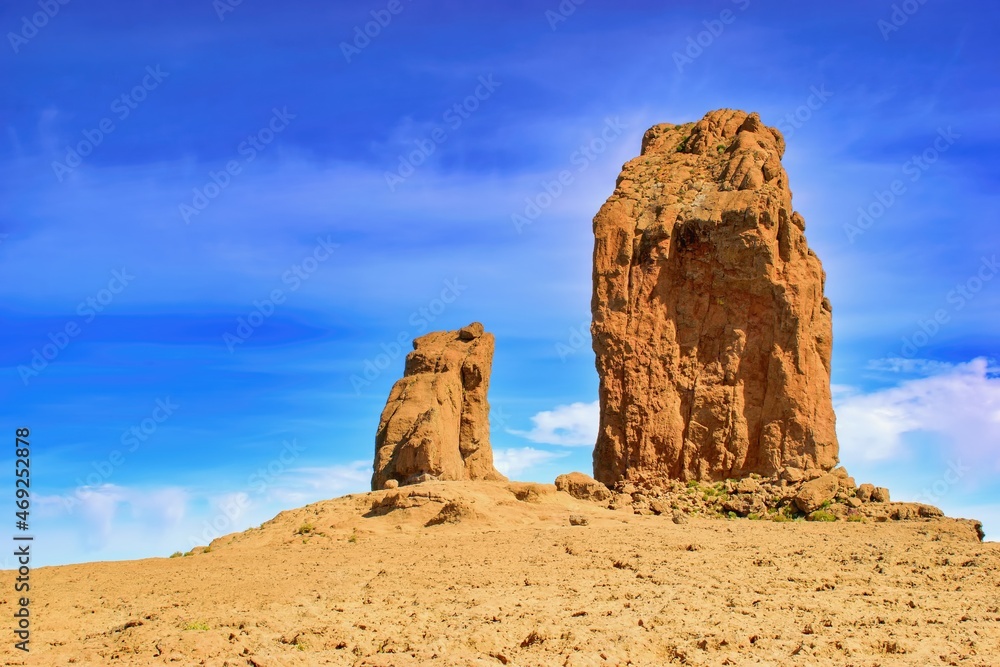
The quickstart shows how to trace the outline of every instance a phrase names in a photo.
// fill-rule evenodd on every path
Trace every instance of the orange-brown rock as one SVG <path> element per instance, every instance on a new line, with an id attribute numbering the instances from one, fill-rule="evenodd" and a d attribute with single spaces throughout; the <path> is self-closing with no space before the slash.
<path id="1" fill-rule="evenodd" d="M 406 358 L 404 377 L 394 384 L 382 414 L 377 432 L 372 490 L 383 489 L 392 479 L 402 485 L 431 479 L 448 480 L 507 480 L 494 468 L 489 436 L 489 406 L 487 398 L 495 340 L 478 322 L 456 331 L 434 332 L 413 340 L 414 349 Z"/>
<path id="2" fill-rule="evenodd" d="M 593 343 L 600 382 L 600 427 L 594 455 L 595 479 L 610 485 L 621 479 L 656 478 L 718 480 L 754 474 L 773 475 L 784 467 L 806 470 L 829 470 L 838 463 L 838 447 L 830 390 L 832 335 L 831 305 L 823 294 L 825 275 L 819 259 L 806 243 L 804 218 L 792 209 L 788 178 L 780 162 L 785 146 L 781 133 L 762 124 L 757 114 L 721 109 L 692 124 L 654 126 L 643 136 L 641 155 L 625 164 L 615 191 L 594 218 Z"/>

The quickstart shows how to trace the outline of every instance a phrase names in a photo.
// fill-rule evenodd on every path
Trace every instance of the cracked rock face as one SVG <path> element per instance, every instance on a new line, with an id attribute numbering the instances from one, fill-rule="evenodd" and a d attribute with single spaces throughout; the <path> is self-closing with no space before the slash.
<path id="1" fill-rule="evenodd" d="M 594 454 L 595 479 L 610 485 L 620 480 L 661 478 L 712 480 L 774 474 L 784 467 L 830 470 L 839 460 L 830 388 L 832 337 L 831 305 L 823 293 L 825 276 L 819 259 L 806 243 L 804 218 L 792 210 L 788 179 L 780 161 L 785 146 L 781 133 L 762 124 L 757 114 L 719 109 L 696 123 L 653 126 L 643 137 L 641 155 L 624 165 L 615 191 L 595 216 L 592 337 L 600 383 L 600 428 Z"/>
<path id="2" fill-rule="evenodd" d="M 487 397 L 494 346 L 494 335 L 485 332 L 481 323 L 474 323 L 457 331 L 434 332 L 413 340 L 414 349 L 406 358 L 404 377 L 394 384 L 382 413 L 377 433 L 372 490 L 381 490 L 391 479 L 403 485 L 430 479 L 451 480 L 507 480 L 494 468 L 489 436 L 489 406 Z"/>

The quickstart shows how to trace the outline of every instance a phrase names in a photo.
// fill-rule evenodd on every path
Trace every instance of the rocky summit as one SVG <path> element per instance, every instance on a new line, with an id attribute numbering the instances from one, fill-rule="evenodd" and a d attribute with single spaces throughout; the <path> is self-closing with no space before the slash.
<path id="1" fill-rule="evenodd" d="M 494 468 L 489 436 L 489 406 L 487 398 L 494 348 L 494 337 L 477 322 L 456 331 L 442 331 L 430 333 L 413 340 L 414 349 L 406 358 L 404 375 L 392 388 L 377 429 L 372 490 L 435 480 L 507 480 Z"/>
<path id="2" fill-rule="evenodd" d="M 600 384 L 600 427 L 594 454 L 595 478 L 608 485 L 643 478 L 714 481 L 757 475 L 772 477 L 784 468 L 827 471 L 838 463 L 838 447 L 830 388 L 832 337 L 831 305 L 824 295 L 825 275 L 818 257 L 806 244 L 804 218 L 793 210 L 787 174 L 780 163 L 786 145 L 780 132 L 763 124 L 756 113 L 719 109 L 695 123 L 655 125 L 644 134 L 640 156 L 624 165 L 614 192 L 594 218 L 593 318 L 592 335 Z"/>

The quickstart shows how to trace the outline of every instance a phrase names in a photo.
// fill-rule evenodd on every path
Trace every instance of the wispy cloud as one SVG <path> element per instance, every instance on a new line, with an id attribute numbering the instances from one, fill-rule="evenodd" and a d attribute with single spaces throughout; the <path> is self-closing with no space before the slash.
<path id="1" fill-rule="evenodd" d="M 897 456 L 907 448 L 905 435 L 918 433 L 935 434 L 952 455 L 966 457 L 967 461 L 994 471 L 1000 469 L 1000 379 L 984 357 L 962 364 L 909 360 L 883 360 L 872 365 L 877 369 L 917 374 L 922 377 L 905 379 L 893 387 L 869 392 L 840 393 L 835 405 L 838 421 L 838 436 L 845 456 L 869 460 L 885 460 Z"/>
<path id="2" fill-rule="evenodd" d="M 566 453 L 541 450 L 529 447 L 494 450 L 494 464 L 498 471 L 512 479 L 565 456 Z"/>
<path id="3" fill-rule="evenodd" d="M 539 412 L 530 418 L 534 425 L 530 431 L 508 429 L 509 433 L 521 436 L 536 443 L 570 446 L 593 446 L 596 441 L 599 424 L 599 401 L 588 403 L 580 402 L 558 406 L 551 410 Z"/>

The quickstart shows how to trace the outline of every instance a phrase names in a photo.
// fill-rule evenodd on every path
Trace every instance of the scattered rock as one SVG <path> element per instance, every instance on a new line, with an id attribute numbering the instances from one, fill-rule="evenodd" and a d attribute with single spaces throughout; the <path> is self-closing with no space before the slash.
<path id="1" fill-rule="evenodd" d="M 484 328 L 482 324 L 477 322 L 471 324 L 461 328 L 459 331 L 459 338 L 464 341 L 470 341 L 481 337 L 484 333 Z"/>
<path id="2" fill-rule="evenodd" d="M 542 502 L 542 497 L 556 492 L 556 488 L 552 485 L 527 482 L 510 482 L 507 486 L 518 500 L 524 502 L 538 503 Z"/>
<path id="3" fill-rule="evenodd" d="M 399 482 L 395 479 L 388 479 L 383 483 L 383 488 L 388 490 L 398 488 Z"/>
<path id="4" fill-rule="evenodd" d="M 676 510 L 673 514 L 672 519 L 673 523 L 678 524 L 684 524 L 688 522 L 688 518 L 686 514 Z"/>
<path id="5" fill-rule="evenodd" d="M 857 497 L 863 502 L 868 502 L 870 501 L 875 490 L 874 485 L 867 483 L 860 485 L 857 490 Z"/>
<path id="6" fill-rule="evenodd" d="M 382 414 L 377 432 L 372 490 L 382 489 L 390 478 L 404 485 L 433 479 L 450 480 L 507 480 L 494 467 L 489 438 L 489 406 L 487 398 L 494 346 L 494 336 L 484 332 L 481 324 L 474 323 L 458 331 L 438 331 L 413 340 L 413 351 L 406 356 L 404 376 L 393 386 Z"/>
<path id="7" fill-rule="evenodd" d="M 825 474 L 802 485 L 794 498 L 795 505 L 803 512 L 808 514 L 818 509 L 825 503 L 833 500 L 839 488 L 839 479 L 835 475 Z"/>
<path id="8" fill-rule="evenodd" d="M 448 523 L 458 523 L 465 519 L 475 518 L 479 515 L 470 505 L 464 502 L 456 501 L 451 501 L 446 503 L 439 513 L 424 524 L 428 527 Z"/>
<path id="9" fill-rule="evenodd" d="M 600 425 L 594 457 L 594 478 L 610 486 L 620 479 L 634 481 L 640 476 L 709 480 L 746 477 L 751 472 L 770 477 L 784 466 L 825 471 L 836 465 L 838 449 L 830 390 L 832 310 L 824 294 L 824 273 L 819 259 L 806 243 L 803 218 L 792 209 L 788 179 L 780 161 L 785 146 L 781 133 L 762 124 L 757 114 L 719 109 L 695 123 L 654 125 L 643 137 L 641 155 L 625 164 L 614 192 L 595 217 L 592 338 L 600 384 Z"/>
<path id="10" fill-rule="evenodd" d="M 612 498 L 612 492 L 603 484 L 589 476 L 579 472 L 573 472 L 556 477 L 555 485 L 558 490 L 565 492 L 578 499 L 599 502 L 604 502 Z"/>
<path id="11" fill-rule="evenodd" d="M 589 519 L 583 515 L 573 514 L 575 515 L 570 515 L 569 519 L 570 525 L 575 526 L 584 526 L 589 525 Z"/>
<path id="12" fill-rule="evenodd" d="M 871 495 L 871 500 L 874 502 L 886 503 L 890 502 L 890 497 L 889 490 L 884 487 L 875 487 Z"/>
<path id="13" fill-rule="evenodd" d="M 795 468 L 784 468 L 781 472 L 781 479 L 793 484 L 801 483 L 805 478 L 805 474 L 801 469 Z"/>

